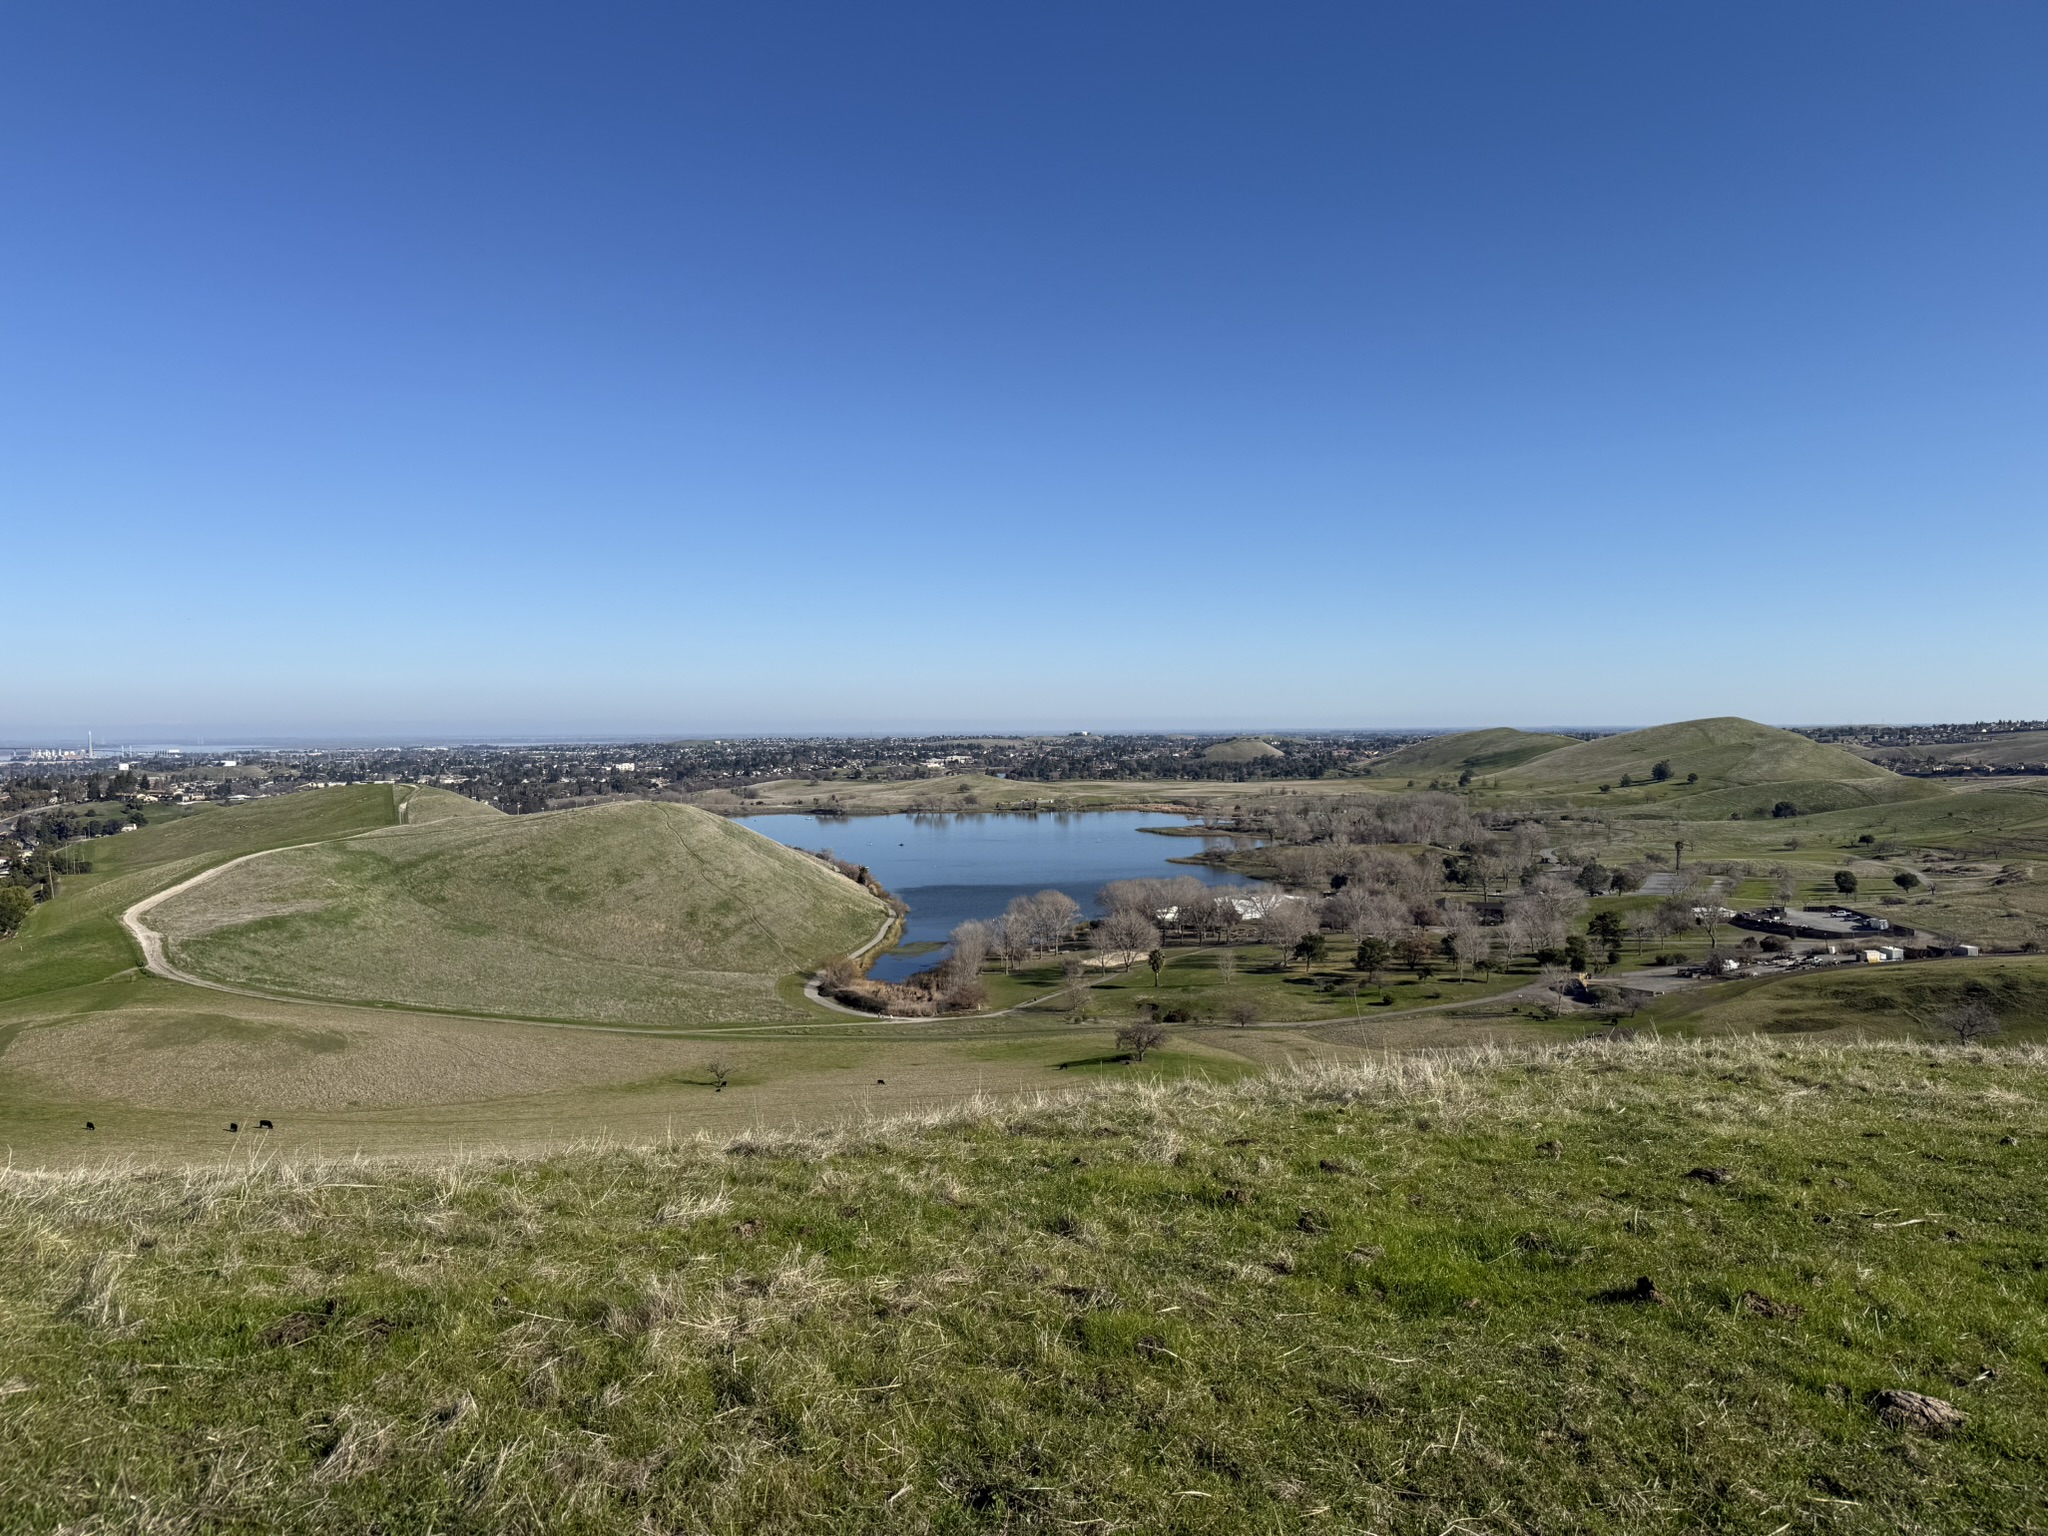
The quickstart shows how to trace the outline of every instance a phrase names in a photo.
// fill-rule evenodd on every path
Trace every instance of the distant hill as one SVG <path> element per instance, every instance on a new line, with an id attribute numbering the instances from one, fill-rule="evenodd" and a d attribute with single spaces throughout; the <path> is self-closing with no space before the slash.
<path id="1" fill-rule="evenodd" d="M 1668 762 L 1678 781 L 1697 772 L 1699 790 L 1795 781 L 1889 781 L 1896 775 L 1844 749 L 1738 717 L 1717 717 L 1653 727 L 1570 745 L 1527 762 L 1510 776 L 1518 783 L 1543 787 L 1594 787 L 1601 783 L 1618 783 L 1625 774 L 1638 782 L 1648 780 L 1657 762 Z"/>
<path id="2" fill-rule="evenodd" d="M 809 1014 L 778 989 L 785 979 L 865 943 L 886 915 L 880 900 L 812 859 L 726 820 L 688 805 L 625 802 L 518 818 L 478 810 L 265 856 L 236 866 L 157 907 L 149 922 L 166 935 L 172 963 L 207 979 L 307 997 L 471 1010 L 528 1017 L 658 1025 L 795 1019 Z M 454 812 L 452 794 L 421 808 Z"/>
<path id="3" fill-rule="evenodd" d="M 1499 773 L 1561 749 L 1582 744 L 1575 737 L 1527 732 L 1511 728 L 1493 728 L 1429 738 L 1375 760 L 1371 766 L 1375 777 L 1418 777 L 1471 770 L 1475 775 Z"/>
<path id="4" fill-rule="evenodd" d="M 1237 738 L 1212 745 L 1203 752 L 1204 760 L 1212 762 L 1239 763 L 1283 757 L 1284 753 L 1266 741 L 1255 738 Z"/>
<path id="5" fill-rule="evenodd" d="M 450 819 L 502 819 L 505 814 L 496 807 L 435 786 L 419 786 L 402 791 L 402 820 L 409 825 L 419 825 Z"/>

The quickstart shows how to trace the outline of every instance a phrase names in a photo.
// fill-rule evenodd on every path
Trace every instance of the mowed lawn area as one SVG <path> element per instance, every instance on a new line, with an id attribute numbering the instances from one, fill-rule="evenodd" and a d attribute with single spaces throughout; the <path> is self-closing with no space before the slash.
<path id="1" fill-rule="evenodd" d="M 1134 1530 L 1945 1532 L 2037 1529 L 2048 1490 L 2048 1279 L 2048 1057 L 2009 1052 L 1744 1040 L 1384 1058 L 1239 1081 L 1131 1087 L 815 1130 L 453 1162 L 234 1162 L 211 1171 L 0 1174 L 0 1480 L 20 1529 L 508 1532 Z M 1939 1398 L 1959 1414 L 1935 1434 L 1900 1419 L 1894 1391 Z"/>

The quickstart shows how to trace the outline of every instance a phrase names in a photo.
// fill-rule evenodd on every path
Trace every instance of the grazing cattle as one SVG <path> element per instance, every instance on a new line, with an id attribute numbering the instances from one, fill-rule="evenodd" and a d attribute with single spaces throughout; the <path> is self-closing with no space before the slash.
<path id="1" fill-rule="evenodd" d="M 239 1133 L 239 1122 L 231 1122 L 227 1128 L 230 1133 Z"/>
<path id="2" fill-rule="evenodd" d="M 273 1122 L 268 1119 L 261 1119 L 258 1124 L 260 1129 L 269 1130 L 274 1129 Z"/>
<path id="3" fill-rule="evenodd" d="M 885 1079 L 877 1078 L 877 1085 L 885 1085 Z"/>
<path id="4" fill-rule="evenodd" d="M 96 1125 L 91 1121 L 87 1121 L 85 1124 L 85 1129 L 89 1131 L 96 1131 Z"/>

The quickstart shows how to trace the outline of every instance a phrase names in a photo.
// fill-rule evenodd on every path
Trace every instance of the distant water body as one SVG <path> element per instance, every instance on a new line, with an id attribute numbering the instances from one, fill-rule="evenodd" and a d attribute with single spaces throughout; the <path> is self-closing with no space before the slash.
<path id="1" fill-rule="evenodd" d="M 1244 884 L 1244 877 L 1205 866 L 1169 862 L 1230 839 L 1151 835 L 1140 828 L 1197 825 L 1196 819 L 1155 813 L 1109 811 L 1023 814 L 909 814 L 831 818 L 806 815 L 770 815 L 745 818 L 744 825 L 791 847 L 831 851 L 838 857 L 867 866 L 883 885 L 910 905 L 903 944 L 943 942 L 958 922 L 997 917 L 1014 897 L 1050 888 L 1063 891 L 1096 916 L 1095 891 L 1113 880 L 1191 875 L 1209 884 Z M 916 955 L 886 954 L 870 970 L 877 979 L 898 980 L 933 963 L 935 951 Z"/>

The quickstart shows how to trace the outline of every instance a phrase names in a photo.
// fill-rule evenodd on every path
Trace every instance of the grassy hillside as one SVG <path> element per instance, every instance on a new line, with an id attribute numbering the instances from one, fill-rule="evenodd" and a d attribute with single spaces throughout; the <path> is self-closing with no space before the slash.
<path id="1" fill-rule="evenodd" d="M 460 816 L 286 852 L 242 864 L 160 906 L 150 917 L 178 966 L 209 979 L 288 995 L 612 1023 L 672 1026 L 705 1022 L 804 1018 L 811 1010 L 780 992 L 778 982 L 866 942 L 886 915 L 882 902 L 817 862 L 694 806 L 630 802 L 528 817 Z"/>
<path id="2" fill-rule="evenodd" d="M 1793 733 L 1735 717 L 1720 717 L 1654 727 L 1571 745 L 1526 763 L 1511 778 L 1526 787 L 1585 787 L 1618 782 L 1625 773 L 1638 781 L 1647 780 L 1656 762 L 1668 760 L 1678 780 L 1697 772 L 1701 790 L 1794 781 L 1888 781 L 1895 776 L 1852 753 Z"/>
<path id="3" fill-rule="evenodd" d="M 1856 966 L 1761 981 L 1745 981 L 1668 996 L 1651 1007 L 1642 1018 L 1662 1028 L 1713 1033 L 1760 1033 L 1781 1035 L 1832 1032 L 1933 1038 L 1943 1013 L 1966 1000 L 1981 999 L 1995 1009 L 2009 1041 L 2048 1040 L 2048 957 L 1985 958 L 1892 968 Z"/>
<path id="4" fill-rule="evenodd" d="M 1280 757 L 1284 755 L 1280 750 L 1264 740 L 1253 738 L 1237 738 L 1232 740 L 1214 744 L 1204 751 L 1203 756 L 1206 761 L 1239 763 Z"/>
<path id="5" fill-rule="evenodd" d="M 1425 777 L 1447 773 L 1455 775 L 1469 768 L 1476 775 L 1502 772 L 1557 750 L 1579 744 L 1577 738 L 1505 728 L 1495 728 L 1430 738 L 1407 746 L 1372 762 L 1374 777 Z"/>
<path id="6" fill-rule="evenodd" d="M 1106 1092 L 802 1135 L 444 1164 L 237 1165 L 208 1172 L 0 1173 L 0 1472 L 14 1528 L 321 1532 L 1268 1531 L 1940 1531 L 2033 1529 L 2048 1492 L 2048 1309 L 2038 1258 L 2048 1242 L 2048 1056 L 1734 1042 L 1699 1046 L 1594 1046 L 1456 1062 L 1404 1058 L 1240 1084 Z M 1897 1388 L 1948 1399 L 1968 1418 L 1951 1437 L 1916 1434 L 1882 1418 L 1875 1394 Z"/>
<path id="7" fill-rule="evenodd" d="M 1689 820 L 1713 821 L 1737 814 L 1747 819 L 1770 818 L 1774 807 L 1782 802 L 1793 806 L 1803 816 L 1942 797 L 1943 788 L 1928 781 L 1888 775 L 1883 777 L 1847 780 L 1811 779 L 1735 784 L 1702 792 L 1688 788 L 1671 791 L 1676 813 Z"/>
<path id="8" fill-rule="evenodd" d="M 0 944 L 0 1002 L 92 983 L 126 971 L 140 962 L 133 943 L 119 924 L 120 913 L 133 903 L 194 874 L 247 853 L 322 838 L 332 838 L 396 824 L 399 814 L 391 785 L 363 785 L 260 800 L 229 808 L 206 808 L 117 837 L 94 840 L 85 851 L 95 867 L 91 874 L 64 878 L 59 900 L 39 906 L 17 936 Z"/>
<path id="9" fill-rule="evenodd" d="M 504 813 L 493 806 L 435 786 L 417 786 L 404 789 L 404 821 L 411 826 L 451 819 L 486 820 L 503 818 Z"/>

